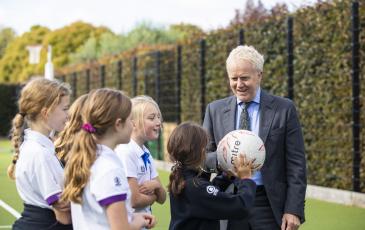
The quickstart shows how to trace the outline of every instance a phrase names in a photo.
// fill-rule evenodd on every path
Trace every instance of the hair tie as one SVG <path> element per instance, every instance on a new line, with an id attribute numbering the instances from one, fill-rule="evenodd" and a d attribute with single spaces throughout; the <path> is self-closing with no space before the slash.
<path id="1" fill-rule="evenodd" d="M 90 133 L 95 133 L 96 131 L 96 130 L 92 125 L 91 123 L 85 123 L 82 125 L 82 129 L 87 132 Z"/>
<path id="2" fill-rule="evenodd" d="M 173 167 L 172 165 L 171 171 L 177 170 L 182 168 L 182 163 L 179 161 L 175 161 Z"/>
<path id="3" fill-rule="evenodd" d="M 13 162 L 14 166 L 17 162 L 17 160 L 12 160 L 12 164 Z"/>
<path id="4" fill-rule="evenodd" d="M 23 117 L 27 116 L 26 115 L 26 113 L 20 113 L 19 111 L 18 115 L 19 114 Z"/>

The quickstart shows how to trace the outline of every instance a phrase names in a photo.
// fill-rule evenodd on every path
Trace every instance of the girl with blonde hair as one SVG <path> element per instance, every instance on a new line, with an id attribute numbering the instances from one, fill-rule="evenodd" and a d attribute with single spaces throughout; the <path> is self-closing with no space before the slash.
<path id="1" fill-rule="evenodd" d="M 161 183 L 152 157 L 150 152 L 144 144 L 148 141 L 157 140 L 159 136 L 162 124 L 161 123 L 162 118 L 160 110 L 156 102 L 151 97 L 142 95 L 132 98 L 132 112 L 131 119 L 133 120 L 134 124 L 131 140 L 128 144 L 120 145 L 116 148 L 116 152 L 125 165 L 128 182 L 132 192 L 132 207 L 135 208 L 135 212 L 146 212 L 151 213 L 151 206 L 155 201 L 162 204 L 166 201 L 166 192 Z"/>
<path id="2" fill-rule="evenodd" d="M 18 107 L 19 111 L 13 119 L 13 127 L 11 132 L 12 142 L 15 151 L 12 162 L 8 169 L 8 176 L 15 179 L 17 190 L 24 203 L 24 210 L 21 216 L 13 225 L 13 229 L 25 229 L 30 230 L 37 229 L 72 229 L 69 205 L 68 203 L 60 202 L 59 197 L 62 191 L 63 185 L 63 169 L 55 154 L 55 148 L 50 138 L 50 134 L 54 132 L 60 132 L 64 128 L 68 115 L 69 100 L 70 88 L 66 85 L 55 80 L 49 80 L 42 78 L 36 78 L 29 81 L 21 91 L 20 97 L 18 101 Z"/>
<path id="3" fill-rule="evenodd" d="M 128 143 L 133 128 L 130 116 L 131 108 L 131 103 L 130 99 L 119 91 L 105 88 L 90 92 L 81 111 L 82 126 L 79 132 L 75 134 L 74 141 L 67 162 L 65 169 L 65 187 L 62 199 L 71 202 L 72 219 L 75 229 L 140 229 L 144 227 L 150 228 L 154 226 L 155 222 L 155 218 L 147 213 L 133 214 L 129 203 L 130 197 L 130 192 L 127 180 L 124 172 L 123 165 L 113 150 L 117 144 Z"/>

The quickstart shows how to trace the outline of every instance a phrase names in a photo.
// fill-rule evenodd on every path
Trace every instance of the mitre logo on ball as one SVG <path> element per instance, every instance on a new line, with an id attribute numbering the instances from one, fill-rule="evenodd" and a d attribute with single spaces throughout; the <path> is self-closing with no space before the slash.
<path id="1" fill-rule="evenodd" d="M 251 160 L 255 159 L 253 165 L 255 170 L 259 170 L 263 166 L 265 158 L 266 151 L 265 150 L 264 144 L 260 137 L 250 131 L 246 130 L 235 130 L 225 135 L 225 136 L 220 142 L 217 149 L 217 157 L 219 166 L 224 170 L 229 170 L 235 172 L 233 163 L 235 158 L 240 154 L 246 155 L 246 160 Z"/>

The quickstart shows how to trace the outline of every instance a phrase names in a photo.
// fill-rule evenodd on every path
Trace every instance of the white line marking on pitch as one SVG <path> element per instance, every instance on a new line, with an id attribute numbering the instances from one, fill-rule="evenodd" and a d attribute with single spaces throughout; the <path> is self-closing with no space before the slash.
<path id="1" fill-rule="evenodd" d="M 0 229 L 11 229 L 13 227 L 10 225 L 6 226 L 0 226 Z"/>
<path id="2" fill-rule="evenodd" d="M 2 207 L 10 213 L 15 217 L 17 218 L 17 219 L 21 217 L 20 213 L 19 213 L 14 209 L 10 206 L 1 200 L 0 201 L 0 206 Z"/>

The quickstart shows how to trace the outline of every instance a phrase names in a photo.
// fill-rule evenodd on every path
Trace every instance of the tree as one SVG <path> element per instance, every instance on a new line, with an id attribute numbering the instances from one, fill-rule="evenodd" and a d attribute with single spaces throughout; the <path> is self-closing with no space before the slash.
<path id="1" fill-rule="evenodd" d="M 78 63 L 88 61 L 93 61 L 107 55 L 114 55 L 140 46 L 162 44 L 169 44 L 184 40 L 203 36 L 204 34 L 203 30 L 196 26 L 191 24 L 182 24 L 172 25 L 167 29 L 163 27 L 154 25 L 149 22 L 142 22 L 129 32 L 126 34 L 116 35 L 108 31 L 97 37 L 90 37 L 80 48 L 77 52 L 71 55 L 71 63 Z"/>
<path id="2" fill-rule="evenodd" d="M 2 58 L 5 52 L 6 47 L 7 47 L 10 42 L 13 41 L 16 36 L 16 35 L 15 31 L 11 28 L 2 28 L 4 29 L 0 29 L 0 59 Z"/>
<path id="3" fill-rule="evenodd" d="M 28 61 L 28 52 L 26 48 L 28 45 L 41 44 L 44 38 L 50 31 L 48 28 L 40 26 L 33 26 L 30 31 L 25 33 L 21 36 L 14 39 L 8 46 L 0 62 L 0 82 L 21 82 L 25 80 L 30 76 L 36 74 L 40 74 L 38 66 L 34 65 L 30 65 Z"/>
<path id="4" fill-rule="evenodd" d="M 182 40 L 184 41 L 190 39 L 197 39 L 203 37 L 205 34 L 203 30 L 199 27 L 195 25 L 191 24 L 188 24 L 182 23 L 180 24 L 175 24 L 170 26 L 169 28 L 169 32 L 173 34 L 177 34 L 174 36 L 178 39 L 176 40 Z"/>
<path id="5" fill-rule="evenodd" d="M 232 25 L 241 24 L 252 24 L 260 21 L 268 17 L 269 13 L 262 3 L 261 0 L 258 0 L 258 2 L 256 6 L 253 0 L 247 0 L 243 11 L 242 11 L 238 9 L 235 10 L 235 15 L 233 19 L 230 24 Z"/>
<path id="6" fill-rule="evenodd" d="M 79 21 L 71 24 L 60 29 L 56 30 L 52 32 L 45 38 L 43 42 L 43 46 L 46 47 L 51 44 L 53 48 L 53 63 L 55 68 L 64 66 L 71 63 L 71 58 L 72 54 L 78 52 L 88 39 L 94 37 L 99 38 L 104 32 L 112 33 L 108 28 L 104 27 L 95 27 L 90 24 Z M 45 63 L 47 59 L 42 59 L 42 67 Z"/>
<path id="7" fill-rule="evenodd" d="M 34 26 L 27 32 L 13 40 L 8 46 L 3 57 L 0 61 L 0 82 L 22 82 L 26 80 L 31 76 L 36 75 L 43 75 L 44 71 L 44 66 L 46 62 L 46 53 L 48 45 L 52 45 L 53 63 L 56 68 L 62 67 L 70 63 L 70 57 L 72 53 L 76 53 L 89 37 L 100 37 L 100 35 L 106 32 L 111 33 L 110 30 L 104 27 L 95 27 L 90 24 L 82 22 L 76 22 L 69 25 L 51 32 L 48 28 L 40 26 Z M 28 52 L 26 48 L 29 45 L 35 45 L 37 44 L 41 44 L 43 48 L 41 52 L 41 59 L 39 65 L 30 65 L 28 61 Z"/>

